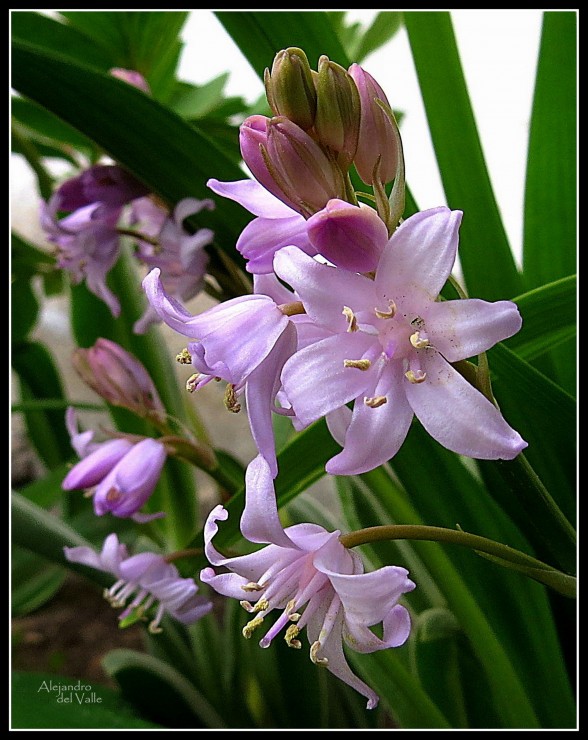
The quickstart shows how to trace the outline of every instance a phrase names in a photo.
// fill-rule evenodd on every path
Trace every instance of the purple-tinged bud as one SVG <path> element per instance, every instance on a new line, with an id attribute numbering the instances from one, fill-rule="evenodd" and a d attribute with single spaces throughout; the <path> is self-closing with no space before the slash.
<path id="1" fill-rule="evenodd" d="M 271 72 L 266 68 L 264 75 L 264 81 L 268 103 L 275 114 L 279 116 L 284 116 L 305 130 L 313 127 L 317 105 L 317 95 L 310 66 L 306 54 L 300 49 L 293 46 L 277 53 L 273 61 Z"/>
<path id="2" fill-rule="evenodd" d="M 94 510 L 98 517 L 109 512 L 118 517 L 125 518 L 132 517 L 138 521 L 145 521 L 162 516 L 162 514 L 142 515 L 137 513 L 150 497 L 156 486 L 166 459 L 166 451 L 164 445 L 152 438 L 145 438 L 131 447 L 124 457 L 119 461 L 99 484 L 93 497 Z"/>
<path id="3" fill-rule="evenodd" d="M 98 203 L 113 208 L 118 208 L 135 199 L 147 195 L 149 191 L 146 187 L 125 170 L 117 165 L 94 165 L 75 177 L 67 180 L 60 185 L 55 195 L 58 201 L 58 209 L 65 211 L 74 211 L 85 206 Z"/>
<path id="4" fill-rule="evenodd" d="M 75 350 L 72 357 L 74 367 L 85 383 L 110 404 L 123 407 L 142 417 L 150 417 L 155 420 L 165 418 L 165 410 L 153 382 L 144 366 L 133 356 L 116 343 L 100 337 L 92 348 Z"/>
<path id="5" fill-rule="evenodd" d="M 262 149 L 268 169 L 280 188 L 295 205 L 295 209 L 307 218 L 323 208 L 331 198 L 345 198 L 345 185 L 342 172 L 336 163 L 329 159 L 321 147 L 303 130 L 284 117 L 274 117 L 268 122 L 267 133 L 267 150 Z"/>
<path id="6" fill-rule="evenodd" d="M 62 488 L 66 491 L 90 488 L 99 484 L 119 461 L 132 449 L 133 445 L 129 440 L 120 438 L 95 444 L 93 451 L 88 454 L 69 471 L 62 483 Z"/>
<path id="7" fill-rule="evenodd" d="M 113 68 L 108 71 L 111 75 L 150 95 L 151 91 L 150 87 L 146 79 L 139 72 L 122 68 Z"/>
<path id="8" fill-rule="evenodd" d="M 339 153 L 338 162 L 344 170 L 348 169 L 354 159 L 358 146 L 360 127 L 361 110 L 359 93 L 353 79 L 343 67 L 331 61 L 326 56 L 322 56 L 319 61 L 318 73 L 316 82 L 317 90 L 317 109 L 315 121 L 315 131 L 321 143 Z"/>
<path id="9" fill-rule="evenodd" d="M 368 206 L 355 206 L 341 200 L 329 200 L 324 209 L 312 216 L 307 222 L 307 232 L 310 241 L 317 251 L 337 267 L 354 272 L 367 273 L 375 270 L 388 239 L 388 231 L 386 225 L 379 217 L 374 209 Z"/>
<path id="10" fill-rule="evenodd" d="M 298 210 L 294 202 L 290 200 L 280 188 L 270 173 L 262 152 L 262 146 L 267 148 L 267 129 L 270 118 L 260 115 L 254 115 L 245 119 L 240 127 L 239 136 L 240 150 L 244 161 L 257 181 L 267 190 L 284 203 L 294 210 Z"/>
<path id="11" fill-rule="evenodd" d="M 375 100 L 379 99 L 389 107 L 387 97 L 375 79 L 359 65 L 354 63 L 349 68 L 349 73 L 356 83 L 361 103 L 361 117 L 358 148 L 354 160 L 354 164 L 361 179 L 367 184 L 372 184 L 375 165 L 380 157 L 379 175 L 381 182 L 386 183 L 391 181 L 396 177 L 399 154 L 398 147 L 398 140 L 391 119 L 378 104 Z"/>

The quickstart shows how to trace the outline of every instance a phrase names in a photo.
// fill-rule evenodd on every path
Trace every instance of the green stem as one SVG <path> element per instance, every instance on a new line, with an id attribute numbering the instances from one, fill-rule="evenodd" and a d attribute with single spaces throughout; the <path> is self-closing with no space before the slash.
<path id="1" fill-rule="evenodd" d="M 66 399 L 33 399 L 21 402 L 12 405 L 11 410 L 14 413 L 26 413 L 31 411 L 54 410 L 59 410 L 71 407 L 84 410 L 102 412 L 108 411 L 104 405 L 81 402 L 70 401 Z"/>

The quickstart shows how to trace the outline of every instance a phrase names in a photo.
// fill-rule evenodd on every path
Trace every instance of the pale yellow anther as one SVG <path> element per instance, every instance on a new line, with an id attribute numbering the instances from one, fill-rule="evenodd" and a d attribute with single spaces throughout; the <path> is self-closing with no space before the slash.
<path id="1" fill-rule="evenodd" d="M 242 634 L 246 639 L 250 639 L 255 629 L 260 626 L 263 622 L 263 617 L 258 615 L 252 620 L 245 625 L 242 630 Z"/>
<path id="2" fill-rule="evenodd" d="M 418 384 L 424 382 L 426 378 L 426 373 L 422 371 L 418 370 L 416 372 L 412 370 L 408 370 L 405 374 L 405 376 L 410 382 L 414 384 Z"/>
<path id="3" fill-rule="evenodd" d="M 377 408 L 387 403 L 387 396 L 377 396 L 369 398 L 364 396 L 364 404 L 370 408 Z"/>
<path id="4" fill-rule="evenodd" d="M 315 641 L 312 645 L 310 649 L 310 658 L 313 663 L 320 666 L 328 666 L 328 659 L 323 657 L 324 658 L 318 658 L 318 651 L 322 646 L 319 641 Z"/>
<path id="5" fill-rule="evenodd" d="M 237 397 L 235 390 L 234 384 L 229 383 L 226 388 L 224 396 L 224 403 L 226 408 L 233 413 L 237 413 L 241 410 L 241 406 L 238 402 Z"/>
<path id="6" fill-rule="evenodd" d="M 244 600 L 240 601 L 240 605 L 249 613 L 255 613 L 266 610 L 269 606 L 269 603 L 267 599 L 261 599 L 254 604 Z"/>
<path id="7" fill-rule="evenodd" d="M 288 616 L 289 620 L 293 622 L 297 622 L 301 618 L 301 614 L 297 613 L 298 612 L 294 612 Z"/>
<path id="8" fill-rule="evenodd" d="M 347 332 L 354 332 L 358 331 L 357 321 L 354 313 L 352 309 L 344 305 L 342 313 L 346 318 L 348 323 Z"/>
<path id="9" fill-rule="evenodd" d="M 351 360 L 345 359 L 343 363 L 345 368 L 354 368 L 358 369 L 362 371 L 367 371 L 371 366 L 371 361 L 367 359 Z"/>
<path id="10" fill-rule="evenodd" d="M 163 630 L 163 629 L 155 624 L 154 620 L 153 622 L 150 623 L 148 627 L 148 631 L 152 634 L 158 634 L 164 631 Z"/>
<path id="11" fill-rule="evenodd" d="M 292 624 L 287 629 L 285 633 L 284 638 L 288 646 L 295 649 L 299 649 L 302 647 L 302 643 L 295 637 L 300 633 L 300 629 L 296 625 Z"/>
<path id="12" fill-rule="evenodd" d="M 181 364 L 191 364 L 192 358 L 186 347 L 176 355 L 176 361 Z"/>
<path id="13" fill-rule="evenodd" d="M 430 341 L 426 338 L 422 338 L 419 331 L 415 331 L 410 337 L 410 341 L 413 347 L 417 349 L 421 349 L 430 345 Z"/>
<path id="14" fill-rule="evenodd" d="M 383 311 L 377 308 L 374 309 L 376 317 L 382 319 L 388 319 L 393 318 L 396 312 L 397 308 L 395 302 L 392 300 L 388 300 L 389 308 L 387 311 Z"/>
<path id="15" fill-rule="evenodd" d="M 295 610 L 296 604 L 295 599 L 291 599 L 287 604 L 285 608 L 286 615 L 287 614 L 289 614 Z"/>
<path id="16" fill-rule="evenodd" d="M 197 384 L 201 376 L 201 373 L 195 373 L 189 377 L 187 381 L 185 386 L 187 391 L 191 393 L 195 392 L 197 388 Z"/>
<path id="17" fill-rule="evenodd" d="M 263 590 L 263 586 L 255 582 L 250 582 L 240 587 L 240 588 L 246 592 L 257 591 Z"/>

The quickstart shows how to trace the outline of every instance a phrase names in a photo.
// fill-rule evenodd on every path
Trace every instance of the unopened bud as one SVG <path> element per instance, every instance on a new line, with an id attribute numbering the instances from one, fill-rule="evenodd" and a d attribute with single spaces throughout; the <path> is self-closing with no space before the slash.
<path id="1" fill-rule="evenodd" d="M 383 184 L 391 181 L 396 177 L 399 154 L 397 133 L 393 130 L 394 124 L 390 117 L 380 106 L 376 101 L 379 99 L 389 107 L 387 97 L 376 80 L 358 64 L 352 64 L 349 69 L 349 73 L 355 82 L 360 96 L 361 114 L 359 141 L 354 161 L 355 166 L 360 177 L 366 184 L 372 184 L 375 169 L 379 157 L 379 178 Z"/>
<path id="2" fill-rule="evenodd" d="M 300 49 L 293 46 L 277 53 L 273 62 L 271 72 L 266 68 L 264 75 L 265 88 L 268 102 L 273 112 L 279 116 L 284 116 L 305 130 L 312 128 L 315 117 L 317 102 L 317 94 L 315 88 L 311 69 L 305 53 Z"/>
<path id="3" fill-rule="evenodd" d="M 354 80 L 343 67 L 329 60 L 327 56 L 322 56 L 319 61 L 317 81 L 317 108 L 315 122 L 315 130 L 321 143 L 339 153 L 338 162 L 344 170 L 348 169 L 355 156 L 358 146 L 360 127 L 360 97 Z"/>
<path id="4" fill-rule="evenodd" d="M 284 117 L 276 117 L 269 120 L 267 132 L 267 148 L 264 155 L 268 169 L 281 190 L 285 193 L 290 202 L 294 202 L 296 210 L 307 218 L 323 208 L 331 198 L 345 198 L 345 185 L 342 173 L 337 164 L 329 158 L 318 144 L 302 129 Z"/>
<path id="5" fill-rule="evenodd" d="M 113 76 L 122 80 L 150 95 L 151 91 L 150 87 L 147 81 L 143 76 L 143 75 L 136 71 L 122 68 L 113 68 L 108 71 Z"/>
<path id="6" fill-rule="evenodd" d="M 141 416 L 165 417 L 165 410 L 153 382 L 144 366 L 133 356 L 116 343 L 100 337 L 92 348 L 75 350 L 72 357 L 73 366 L 85 383 L 109 403 L 113 405 L 124 407 Z"/>

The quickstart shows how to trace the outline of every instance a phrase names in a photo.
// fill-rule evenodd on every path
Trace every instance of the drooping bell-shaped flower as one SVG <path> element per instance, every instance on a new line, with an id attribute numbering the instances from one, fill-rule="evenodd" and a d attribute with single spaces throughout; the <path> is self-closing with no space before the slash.
<path id="1" fill-rule="evenodd" d="M 326 416 L 343 450 L 327 463 L 327 471 L 334 474 L 357 474 L 375 468 L 395 455 L 405 438 L 414 415 L 438 442 L 454 452 L 478 459 L 514 459 L 527 445 L 517 432 L 509 426 L 497 408 L 450 364 L 474 356 L 518 332 L 522 321 L 516 305 L 509 301 L 488 302 L 476 299 L 437 301 L 456 259 L 461 212 L 442 207 L 412 215 L 394 233 L 383 250 L 373 279 L 320 264 L 296 248 L 286 247 L 274 257 L 275 272 L 296 291 L 307 313 L 324 332 L 322 339 L 299 350 L 286 364 L 282 373 L 284 393 L 302 426 Z M 354 401 L 352 412 L 346 405 Z"/>
<path id="2" fill-rule="evenodd" d="M 82 564 L 113 575 L 117 580 L 111 588 L 104 591 L 104 596 L 114 608 L 126 607 L 119 617 L 119 621 L 123 622 L 134 613 L 136 619 L 146 619 L 147 614 L 153 614 L 148 628 L 151 633 L 161 632 L 160 621 L 166 612 L 175 619 L 184 624 L 191 624 L 211 611 L 212 603 L 203 596 L 198 595 L 198 587 L 192 578 L 182 578 L 173 564 L 167 562 L 163 556 L 150 552 L 145 552 L 130 556 L 125 545 L 119 542 L 117 535 L 113 533 L 106 537 L 100 554 L 89 547 L 64 547 L 65 558 L 70 562 Z"/>
<path id="3" fill-rule="evenodd" d="M 305 628 L 310 647 L 310 658 L 316 665 L 324 667 L 368 699 L 367 708 L 374 708 L 378 702 L 378 695 L 351 671 L 344 654 L 343 643 L 357 652 L 366 653 L 402 645 L 409 636 L 411 624 L 408 611 L 398 600 L 416 587 L 405 568 L 387 565 L 376 571 L 365 573 L 361 557 L 341 544 L 338 531 L 329 532 L 319 525 L 308 523 L 283 528 L 279 519 L 271 474 L 267 464 L 260 456 L 248 466 L 246 477 L 246 505 L 241 521 L 241 530 L 244 537 L 253 543 L 266 543 L 266 547 L 247 555 L 225 559 L 211 543 L 218 530 L 218 522 L 228 519 L 228 512 L 219 504 L 210 513 L 205 526 L 205 553 L 211 565 L 229 572 L 217 573 L 213 567 L 201 570 L 200 579 L 223 595 L 238 599 L 252 618 L 242 630 L 247 639 L 261 626 L 272 610 L 281 612 L 259 642 L 266 649 L 280 632 L 290 648 L 301 648 L 300 634 Z M 383 624 L 383 636 L 379 639 L 370 627 Z"/>

